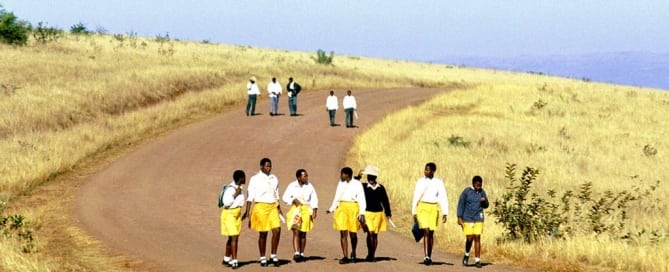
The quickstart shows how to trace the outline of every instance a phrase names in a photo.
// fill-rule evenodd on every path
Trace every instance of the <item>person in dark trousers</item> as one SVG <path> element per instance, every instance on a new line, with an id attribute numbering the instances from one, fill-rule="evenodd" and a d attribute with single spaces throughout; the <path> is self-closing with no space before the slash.
<path id="1" fill-rule="evenodd" d="M 288 104 L 291 117 L 292 116 L 297 116 L 297 96 L 301 90 L 301 86 L 290 77 L 286 89 L 287 89 L 288 99 Z"/>
<path id="2" fill-rule="evenodd" d="M 342 103 L 345 113 L 345 117 L 346 127 L 349 128 L 354 128 L 353 120 L 356 113 L 357 107 L 357 103 L 355 98 L 352 94 L 350 90 L 347 90 L 347 95 L 343 97 Z"/>
<path id="3" fill-rule="evenodd" d="M 366 261 L 371 262 L 375 262 L 375 253 L 378 246 L 378 234 L 387 229 L 387 222 L 391 220 L 391 210 L 388 195 L 385 187 L 377 182 L 377 178 L 379 175 L 379 170 L 376 166 L 367 165 L 360 173 L 356 179 L 360 179 L 361 175 L 363 174 L 367 175 L 367 183 L 363 184 L 366 202 L 365 221 L 367 226 L 362 228 L 367 232 L 367 240 L 366 238 L 368 253 L 366 257 Z"/>
<path id="4" fill-rule="evenodd" d="M 474 176 L 472 180 L 472 186 L 464 189 L 459 198 L 457 209 L 458 223 L 461 226 L 466 237 L 465 252 L 463 259 L 463 265 L 468 265 L 470 250 L 473 243 L 475 250 L 475 259 L 474 259 L 476 267 L 482 267 L 480 260 L 481 249 L 480 238 L 483 230 L 484 214 L 484 209 L 489 208 L 489 201 L 486 193 L 482 187 L 483 179 L 479 176 Z"/>
<path id="5" fill-rule="evenodd" d="M 246 114 L 247 116 L 251 116 L 255 115 L 255 107 L 257 99 L 257 98 L 260 94 L 260 91 L 258 86 L 256 82 L 256 78 L 255 76 L 251 76 L 248 83 L 247 84 L 247 91 L 248 99 L 246 109 Z"/>
<path id="6" fill-rule="evenodd" d="M 222 193 L 222 201 L 223 205 L 220 218 L 221 226 L 221 234 L 228 237 L 226 244 L 225 255 L 223 261 L 223 263 L 230 266 L 234 269 L 238 269 L 239 265 L 237 257 L 238 247 L 238 240 L 241 230 L 242 221 L 247 217 L 247 213 L 241 214 L 242 205 L 243 207 L 245 200 L 243 192 L 243 184 L 245 184 L 246 178 L 245 173 L 241 170 L 236 170 L 233 174 L 233 181 L 225 186 Z"/>
<path id="7" fill-rule="evenodd" d="M 326 109 L 328 112 L 330 122 L 330 126 L 335 126 L 335 116 L 336 112 L 338 109 L 338 99 L 335 95 L 333 90 L 331 90 L 326 100 Z"/>

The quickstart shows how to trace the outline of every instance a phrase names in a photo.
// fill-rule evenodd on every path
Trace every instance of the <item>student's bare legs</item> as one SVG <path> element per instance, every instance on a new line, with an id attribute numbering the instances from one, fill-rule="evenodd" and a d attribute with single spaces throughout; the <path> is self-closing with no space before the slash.
<path id="1" fill-rule="evenodd" d="M 342 251 L 344 258 L 347 258 L 348 250 L 348 238 L 349 234 L 348 231 L 340 231 L 340 243 Z"/>

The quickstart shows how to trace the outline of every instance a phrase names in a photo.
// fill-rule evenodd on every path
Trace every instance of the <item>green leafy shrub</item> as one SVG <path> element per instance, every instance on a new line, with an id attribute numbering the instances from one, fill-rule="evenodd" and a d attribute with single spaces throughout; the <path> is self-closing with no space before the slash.
<path id="1" fill-rule="evenodd" d="M 0 5 L 0 42 L 3 43 L 15 45 L 25 45 L 27 42 L 29 33 L 31 29 L 31 25 L 27 21 L 19 20 L 12 12 L 6 12 Z"/>
<path id="2" fill-rule="evenodd" d="M 619 192 L 607 190 L 602 193 L 594 192 L 590 182 L 583 183 L 576 192 L 567 189 L 558 199 L 555 190 L 551 189 L 543 196 L 532 191 L 532 186 L 539 174 L 539 170 L 529 167 L 525 168 L 519 178 L 516 178 L 516 164 L 507 164 L 505 178 L 509 183 L 504 194 L 494 202 L 492 213 L 505 230 L 505 238 L 513 240 L 522 240 L 529 243 L 542 239 L 567 237 L 579 233 L 592 233 L 599 234 L 608 233 L 620 239 L 629 239 L 635 235 L 625 231 L 626 224 L 629 219 L 628 210 L 633 202 L 639 202 L 652 195 L 659 185 L 659 181 L 645 189 L 638 186 L 633 187 L 631 191 L 624 190 Z M 658 237 L 665 237 L 663 233 L 654 230 L 648 231 Z M 641 230 L 642 234 L 647 231 Z"/>
<path id="3" fill-rule="evenodd" d="M 459 147 L 463 147 L 465 148 L 469 146 L 470 144 L 470 142 L 465 140 L 463 137 L 455 135 L 451 135 L 448 139 L 448 140 L 450 146 Z"/>
<path id="4" fill-rule="evenodd" d="M 37 26 L 33 32 L 33 36 L 38 43 L 44 44 L 57 41 L 62 35 L 62 30 L 52 27 L 48 27 L 46 23 L 39 22 Z"/>
<path id="5" fill-rule="evenodd" d="M 77 35 L 88 35 L 93 33 L 92 31 L 88 30 L 88 28 L 81 22 L 71 26 L 70 29 L 70 33 Z"/>
<path id="6" fill-rule="evenodd" d="M 333 64 L 332 63 L 334 57 L 334 53 L 332 50 L 328 56 L 325 51 L 318 48 L 316 57 L 313 59 L 317 62 L 315 63 L 327 65 Z"/>
<path id="7" fill-rule="evenodd" d="M 24 253 L 33 253 L 36 249 L 36 241 L 33 235 L 33 231 L 26 225 L 26 221 L 24 216 L 15 214 L 13 215 L 5 215 L 4 210 L 6 206 L 5 202 L 0 201 L 0 234 L 7 238 L 14 238 L 19 241 L 21 246 Z"/>

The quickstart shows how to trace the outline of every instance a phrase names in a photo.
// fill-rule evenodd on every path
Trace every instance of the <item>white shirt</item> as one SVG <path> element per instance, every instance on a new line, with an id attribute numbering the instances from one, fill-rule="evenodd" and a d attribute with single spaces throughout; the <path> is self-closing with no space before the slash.
<path id="1" fill-rule="evenodd" d="M 242 207 L 244 203 L 245 199 L 243 192 L 242 192 L 234 198 L 234 194 L 236 190 L 239 186 L 234 183 L 236 182 L 232 181 L 225 190 L 223 197 L 223 201 L 224 207 L 229 208 L 233 208 Z"/>
<path id="2" fill-rule="evenodd" d="M 277 97 L 277 94 L 282 94 L 282 86 L 277 82 L 270 82 L 267 87 L 267 90 L 269 94 L 269 97 Z"/>
<path id="3" fill-rule="evenodd" d="M 430 179 L 426 177 L 418 179 L 416 184 L 412 204 L 412 215 L 416 215 L 416 208 L 419 202 L 435 203 L 439 204 L 441 211 L 442 215 L 448 215 L 448 200 L 446 191 L 444 183 L 440 178 L 434 178 Z"/>
<path id="4" fill-rule="evenodd" d="M 326 108 L 329 110 L 337 110 L 338 108 L 338 100 L 337 96 L 333 95 L 329 95 L 326 100 Z"/>
<path id="5" fill-rule="evenodd" d="M 250 179 L 247 192 L 248 195 L 247 200 L 249 202 L 272 203 L 276 203 L 279 199 L 279 193 L 278 180 L 276 176 L 272 174 L 267 175 L 261 171 L 260 171 Z"/>
<path id="6" fill-rule="evenodd" d="M 260 93 L 260 91 L 257 85 L 257 84 L 249 82 L 247 85 L 247 94 L 250 95 L 254 95 L 252 94 L 259 95 Z"/>
<path id="7" fill-rule="evenodd" d="M 350 182 L 341 181 L 338 183 L 334 199 L 330 208 L 328 211 L 333 212 L 338 206 L 340 201 L 358 202 L 359 208 L 359 215 L 364 215 L 364 211 L 366 210 L 366 201 L 363 187 L 361 182 L 356 179 L 352 179 Z"/>
<path id="8" fill-rule="evenodd" d="M 309 205 L 311 209 L 318 209 L 318 198 L 315 189 L 312 184 L 308 182 L 304 185 L 300 185 L 298 181 L 296 180 L 289 184 L 284 192 L 282 199 L 287 205 L 292 205 L 294 199 L 296 199 L 304 205 Z"/>
<path id="9" fill-rule="evenodd" d="M 343 108 L 346 109 L 352 108 L 355 109 L 357 108 L 357 105 L 355 97 L 351 95 L 345 95 L 343 99 Z"/>

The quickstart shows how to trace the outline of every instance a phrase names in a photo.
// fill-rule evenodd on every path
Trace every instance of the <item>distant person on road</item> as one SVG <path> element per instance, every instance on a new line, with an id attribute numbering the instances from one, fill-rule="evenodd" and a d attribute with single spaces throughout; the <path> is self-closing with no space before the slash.
<path id="1" fill-rule="evenodd" d="M 326 213 L 334 213 L 333 228 L 340 231 L 340 243 L 343 255 L 343 258 L 339 260 L 340 265 L 356 261 L 357 233 L 360 228 L 360 225 L 365 223 L 364 213 L 366 209 L 366 203 L 364 191 L 361 183 L 357 179 L 353 179 L 353 170 L 349 167 L 343 167 L 340 173 L 340 180 L 338 183 L 333 201 L 331 206 Z M 348 239 L 349 235 L 351 242 L 351 249 L 350 258 L 348 258 Z"/>
<path id="2" fill-rule="evenodd" d="M 289 184 L 284 193 L 282 200 L 291 207 L 287 213 L 287 224 L 291 229 L 293 233 L 293 243 L 294 255 L 293 260 L 296 262 L 302 262 L 306 260 L 304 255 L 307 239 L 307 233 L 313 228 L 314 224 L 313 220 L 317 218 L 318 202 L 318 197 L 315 188 L 309 181 L 309 177 L 307 171 L 303 169 L 296 170 L 296 180 Z"/>
<path id="3" fill-rule="evenodd" d="M 260 171 L 250 179 L 247 191 L 248 197 L 246 210 L 250 217 L 249 227 L 259 232 L 258 245 L 260 256 L 260 264 L 264 267 L 268 265 L 266 257 L 266 242 L 269 230 L 272 232 L 271 249 L 270 261 L 276 266 L 281 265 L 277 256 L 277 251 L 280 238 L 281 225 L 281 218 L 282 214 L 279 203 L 279 188 L 277 176 L 271 174 L 272 164 L 270 158 L 263 158 L 260 162 Z"/>
<path id="4" fill-rule="evenodd" d="M 247 89 L 248 99 L 246 109 L 246 114 L 247 116 L 251 116 L 255 115 L 255 107 L 257 99 L 257 98 L 260 94 L 260 90 L 257 84 L 256 83 L 256 78 L 255 76 L 251 76 L 248 83 L 247 84 Z"/>
<path id="5" fill-rule="evenodd" d="M 238 240 L 241 230 L 242 221 L 247 217 L 247 213 L 241 214 L 241 210 L 245 201 L 242 187 L 246 180 L 245 173 L 241 170 L 236 170 L 233 174 L 233 181 L 225 186 L 222 191 L 222 203 L 223 205 L 220 218 L 221 224 L 221 234 L 228 237 L 226 244 L 225 256 L 223 260 L 224 264 L 228 265 L 235 269 L 239 267 L 237 256 L 238 248 Z"/>
<path id="6" fill-rule="evenodd" d="M 468 265 L 470 251 L 473 242 L 475 250 L 475 259 L 474 259 L 476 267 L 481 267 L 480 257 L 481 249 L 480 239 L 483 230 L 484 216 L 484 209 L 489 208 L 489 201 L 486 193 L 482 187 L 483 179 L 479 176 L 474 176 L 472 180 L 472 186 L 464 189 L 459 198 L 457 209 L 458 223 L 461 226 L 466 237 L 465 252 L 463 259 L 463 265 Z"/>
<path id="7" fill-rule="evenodd" d="M 278 107 L 279 99 L 282 93 L 282 88 L 281 84 L 278 83 L 275 77 L 273 77 L 271 82 L 269 83 L 267 87 L 267 91 L 269 95 L 270 101 L 270 116 L 274 116 L 278 115 Z"/>
<path id="8" fill-rule="evenodd" d="M 377 182 L 377 178 L 379 175 L 379 168 L 369 165 L 362 170 L 357 178 L 358 180 L 364 173 L 367 177 L 367 183 L 363 183 L 365 195 L 366 203 L 365 220 L 367 228 L 362 228 L 367 230 L 367 240 L 366 238 L 368 253 L 365 259 L 369 262 L 375 262 L 375 253 L 378 246 L 378 234 L 387 229 L 387 222 L 391 219 L 392 215 L 388 195 L 384 186 Z"/>
<path id="9" fill-rule="evenodd" d="M 335 116 L 336 112 L 338 109 L 338 99 L 335 95 L 333 90 L 331 90 L 329 95 L 326 100 L 326 110 L 328 111 L 330 123 L 330 126 L 335 126 Z"/>
<path id="10" fill-rule="evenodd" d="M 423 264 L 428 265 L 432 264 L 432 260 L 431 256 L 434 242 L 434 232 L 438 225 L 440 210 L 442 215 L 441 221 L 446 224 L 448 211 L 448 200 L 444 183 L 441 179 L 433 177 L 437 167 L 435 163 L 430 162 L 425 165 L 423 178 L 418 179 L 415 188 L 411 208 L 414 221 L 418 223 L 419 229 L 422 229 L 424 233 L 423 244 L 424 242 L 424 256 Z"/>
<path id="11" fill-rule="evenodd" d="M 301 86 L 290 77 L 286 88 L 287 90 L 288 98 L 288 102 L 290 114 L 292 116 L 297 116 L 297 96 L 301 90 Z"/>
<path id="12" fill-rule="evenodd" d="M 353 119 L 355 114 L 357 114 L 355 112 L 357 109 L 357 105 L 355 97 L 352 95 L 350 90 L 348 90 L 346 96 L 344 96 L 342 104 L 345 111 L 345 116 L 346 126 L 347 128 L 351 128 L 355 127 L 353 123 Z"/>

